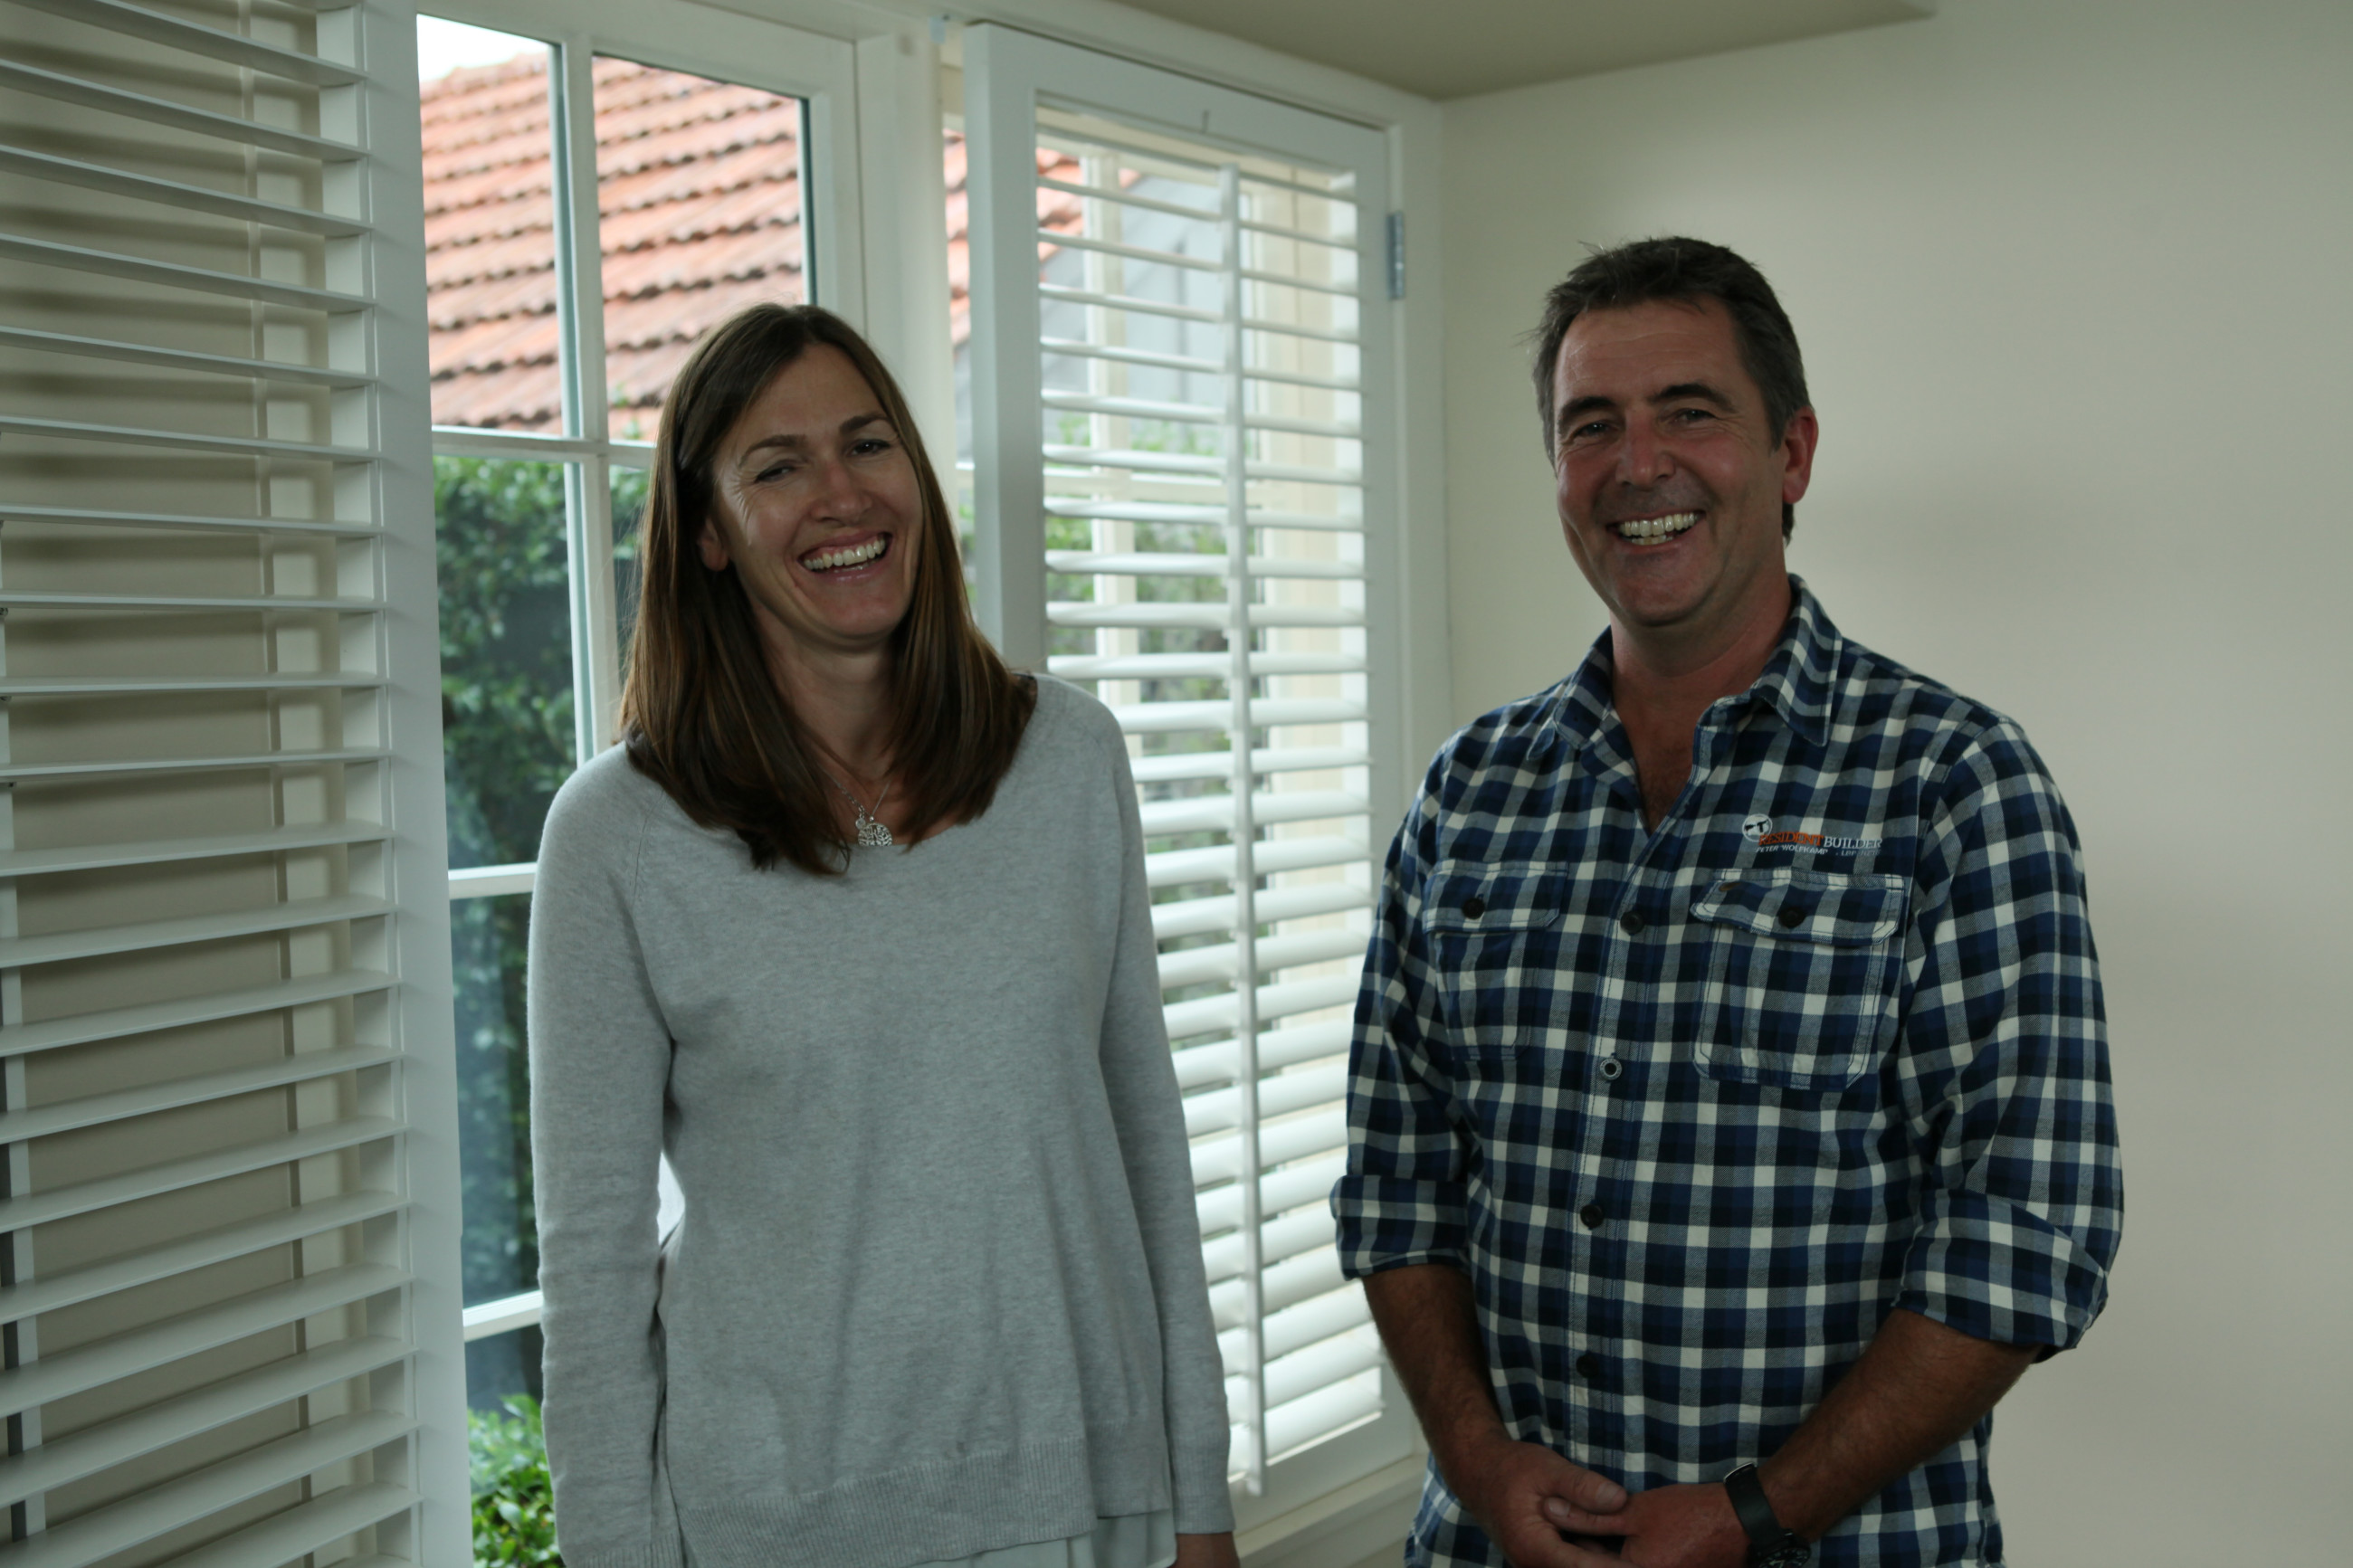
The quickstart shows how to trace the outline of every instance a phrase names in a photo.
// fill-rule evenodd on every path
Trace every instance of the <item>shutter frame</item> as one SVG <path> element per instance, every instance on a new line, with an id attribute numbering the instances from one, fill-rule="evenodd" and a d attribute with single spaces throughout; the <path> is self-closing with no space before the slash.
<path id="1" fill-rule="evenodd" d="M 121 0 L 11 0 L 101 67 L 26 54 L 0 66 L 0 91 L 54 106 L 48 140 L 0 144 L 0 177 L 61 195 L 57 216 L 13 221 L 0 259 L 47 272 L 58 306 L 8 305 L 0 347 L 0 538 L 113 539 L 133 578 L 169 558 L 218 563 L 249 546 L 259 576 L 251 591 L 0 572 L 0 606 L 26 657 L 2 666 L 0 785 L 10 804 L 0 847 L 0 1140 L 8 1152 L 0 1310 L 9 1352 L 0 1385 L 17 1453 L 0 1460 L 0 1506 L 15 1505 L 0 1563 L 81 1563 L 152 1543 L 187 1563 L 283 1562 L 353 1537 L 378 1562 L 457 1561 L 470 1552 L 447 917 L 414 38 L 407 0 L 254 16 L 248 37 Z M 144 658 L 183 626 L 263 650 L 258 672 L 208 674 L 163 656 L 129 673 L 43 662 L 41 627 L 76 626 L 100 658 Z M 131 703 L 181 727 L 185 744 L 90 750 L 26 720 Z M 78 837 L 58 791 L 158 800 L 192 826 Z M 257 984 L 205 958 L 232 938 L 278 946 L 278 980 Z M 211 467 L 174 491 L 137 496 L 129 479 L 157 453 Z M 72 483 L 26 490 L 7 458 L 28 451 L 78 465 Z M 268 827 L 207 828 L 205 803 L 252 797 L 271 803 Z M 73 409 L 22 401 L 26 363 L 63 377 Z M 124 226 L 94 241 L 73 226 L 107 212 L 171 215 L 170 226 Z M 227 743 L 213 712 L 263 714 L 267 745 Z M 241 462 L 252 473 L 250 505 L 227 506 L 215 476 Z M 67 985 L 71 966 L 128 977 L 112 999 Z M 219 342 L 220 306 L 250 312 L 251 348 Z M 169 1451 L 168 1479 L 130 1488 L 111 1476 Z M 168 1043 L 172 1057 L 117 1079 L 120 1052 Z M 163 330 L 147 302 L 185 304 L 201 328 Z M 158 1230 L 153 1217 L 193 1203 L 218 1221 Z M 241 229 L 247 259 L 189 247 Z M 241 1054 L 207 1059 L 192 1041 L 234 1038 Z M 172 888 L 225 890 L 185 914 Z M 222 155 L 243 148 L 243 174 L 221 181 Z M 281 1133 L 254 1135 L 282 1102 Z M 302 126 L 268 122 L 291 102 Z M 249 398 L 250 425 L 221 422 Z"/>
<path id="2" fill-rule="evenodd" d="M 1199 1204 L 1250 1517 L 1394 1460 L 1412 1447 L 1410 1420 L 1384 1369 L 1360 1292 L 1341 1279 L 1323 1205 L 1345 1143 L 1343 1057 L 1385 824 L 1399 809 L 1398 651 L 1376 617 L 1390 603 L 1398 470 L 1361 443 L 1394 416 L 1394 312 L 1382 297 L 1388 147 L 1370 129 L 984 23 L 965 30 L 965 105 L 971 198 L 976 605 L 1007 659 L 1097 686 L 1131 738 L 1147 841 L 1209 833 L 1209 846 L 1147 842 L 1166 1016 L 1194 1142 Z M 1145 681 L 1220 681 L 1221 699 L 1137 700 Z M 1142 421 L 1193 438 L 1176 450 L 1104 437 Z M 1118 280 L 1139 268 L 1198 281 L 1180 292 Z M 1048 549 L 1050 524 L 1092 531 L 1092 547 Z M 1171 218 L 1224 236 L 1216 257 L 1170 228 Z M 1043 374 L 1053 357 L 1090 369 L 1082 390 Z M 1363 1462 L 1327 1441 L 1370 1421 Z M 1155 641 L 1207 637 L 1202 653 L 1158 652 Z M 1080 593 L 1036 594 L 1051 573 L 1080 580 Z M 1142 325 L 1134 341 L 1071 321 Z M 1124 391 L 1147 372 L 1185 390 Z M 1146 530 L 1202 544 L 1120 542 Z M 1154 582 L 1200 584 L 1191 592 L 1139 591 Z M 1304 776 L 1339 769 L 1345 789 Z"/>

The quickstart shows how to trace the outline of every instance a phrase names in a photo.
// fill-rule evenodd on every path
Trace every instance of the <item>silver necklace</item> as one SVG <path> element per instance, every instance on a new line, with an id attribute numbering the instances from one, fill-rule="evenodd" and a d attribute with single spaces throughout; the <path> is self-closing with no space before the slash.
<path id="1" fill-rule="evenodd" d="M 852 806 L 858 846 L 867 847 L 892 847 L 896 842 L 891 831 L 876 816 L 886 800 L 891 785 L 887 778 L 876 800 L 874 809 L 871 813 L 852 791 L 836 775 L 820 765 L 820 770 Z"/>

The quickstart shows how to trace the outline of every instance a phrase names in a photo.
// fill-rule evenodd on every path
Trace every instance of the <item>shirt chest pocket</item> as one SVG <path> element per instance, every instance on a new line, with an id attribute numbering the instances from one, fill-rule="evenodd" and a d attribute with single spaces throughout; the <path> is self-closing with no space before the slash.
<path id="1" fill-rule="evenodd" d="M 1557 868 L 1522 864 L 1440 868 L 1430 879 L 1424 900 L 1424 920 L 1442 987 L 1449 1050 L 1457 1065 L 1484 1077 L 1509 1068 L 1525 1046 L 1542 1039 L 1554 1016 L 1561 977 L 1559 942 L 1567 878 Z"/>
<path id="2" fill-rule="evenodd" d="M 1850 1085 L 1874 1062 L 1894 1026 L 1897 953 L 1901 948 L 1907 890 L 1900 878 L 1772 868 L 1747 871 L 1715 884 L 1692 905 L 1691 918 L 1709 937 L 1696 1044 L 1702 1073 L 1721 1080 L 1804 1091 L 1831 1091 Z"/>

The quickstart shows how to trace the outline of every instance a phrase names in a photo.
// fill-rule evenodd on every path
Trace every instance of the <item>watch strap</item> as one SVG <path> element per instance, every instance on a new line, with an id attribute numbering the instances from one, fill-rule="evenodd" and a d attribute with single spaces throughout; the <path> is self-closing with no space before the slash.
<path id="1" fill-rule="evenodd" d="M 1725 1477 L 1722 1482 L 1751 1545 L 1750 1563 L 1775 1561 L 1790 1547 L 1804 1548 L 1803 1539 L 1788 1529 L 1777 1517 L 1766 1494 L 1754 1463 L 1743 1464 Z"/>

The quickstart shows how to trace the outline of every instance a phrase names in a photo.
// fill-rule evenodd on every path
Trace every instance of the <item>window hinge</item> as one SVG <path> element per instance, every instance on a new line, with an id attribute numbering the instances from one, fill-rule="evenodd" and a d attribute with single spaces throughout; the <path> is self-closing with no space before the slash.
<path id="1" fill-rule="evenodd" d="M 1388 290 L 1389 299 L 1400 300 L 1406 296 L 1405 248 L 1405 215 L 1399 211 L 1388 213 L 1387 218 L 1388 257 Z"/>

